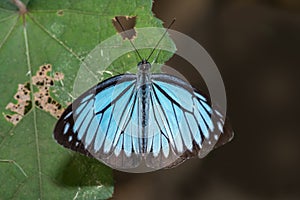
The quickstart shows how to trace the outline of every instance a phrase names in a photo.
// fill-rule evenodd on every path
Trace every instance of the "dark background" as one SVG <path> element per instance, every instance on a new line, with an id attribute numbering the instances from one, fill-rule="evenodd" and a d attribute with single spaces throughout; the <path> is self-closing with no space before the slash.
<path id="1" fill-rule="evenodd" d="M 185 33 L 199 42 L 209 53 L 217 65 L 223 77 L 228 99 L 228 112 L 235 135 L 234 139 L 224 146 L 212 152 L 203 159 L 193 159 L 174 169 L 164 170 L 143 174 L 130 174 L 115 171 L 115 193 L 112 199 L 131 200 L 173 199 L 171 200 L 192 199 L 212 200 L 219 199 L 271 199 L 280 200 L 300 199 L 300 133 L 299 129 L 300 111 L 299 101 L 300 67 L 300 0 L 270 0 L 266 1 L 244 0 L 191 0 L 187 1 L 173 0 L 161 0 L 154 2 L 153 11 L 157 17 L 164 21 L 166 26 L 176 17 L 176 21 L 172 29 Z M 169 60 L 168 65 L 177 68 L 184 67 L 185 63 L 177 58 Z M 192 72 L 185 70 L 185 75 L 192 77 Z M 191 82 L 197 82 L 196 78 Z"/>

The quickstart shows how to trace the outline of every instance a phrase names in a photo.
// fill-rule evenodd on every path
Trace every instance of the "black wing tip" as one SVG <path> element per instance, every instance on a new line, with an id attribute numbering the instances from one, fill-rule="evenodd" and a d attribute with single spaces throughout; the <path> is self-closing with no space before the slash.
<path id="1" fill-rule="evenodd" d="M 75 133 L 73 132 L 71 127 L 73 127 L 74 123 L 73 114 L 71 114 L 66 120 L 65 118 L 72 110 L 72 105 L 73 104 L 69 105 L 60 118 L 57 122 L 54 129 L 53 133 L 53 137 L 56 142 L 66 148 L 80 153 L 90 157 L 93 157 L 86 149 L 84 145 L 81 141 L 77 139 L 77 133 Z M 70 127 L 66 133 L 63 133 L 66 122 L 70 123 Z M 72 139 L 72 140 L 69 141 L 69 138 L 71 135 Z"/>

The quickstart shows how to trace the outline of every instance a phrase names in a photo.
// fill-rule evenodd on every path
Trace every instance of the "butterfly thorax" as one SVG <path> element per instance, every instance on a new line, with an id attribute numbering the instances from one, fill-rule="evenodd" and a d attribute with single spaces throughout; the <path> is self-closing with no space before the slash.
<path id="1" fill-rule="evenodd" d="M 139 87 L 148 83 L 150 83 L 150 78 L 151 74 L 150 72 L 151 64 L 148 62 L 144 60 L 142 61 L 138 64 L 137 82 L 137 84 L 138 88 Z"/>

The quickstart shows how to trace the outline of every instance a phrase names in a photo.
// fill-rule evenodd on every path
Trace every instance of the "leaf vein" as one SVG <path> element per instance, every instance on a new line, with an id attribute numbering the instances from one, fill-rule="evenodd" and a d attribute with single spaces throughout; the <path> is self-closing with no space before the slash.
<path id="1" fill-rule="evenodd" d="M 15 28 L 17 24 L 18 20 L 16 20 L 20 18 L 18 17 L 17 17 L 15 22 L 11 28 L 9 30 L 7 34 L 6 34 L 4 38 L 0 44 L 0 50 L 4 44 L 8 39 L 11 34 Z"/>
<path id="2" fill-rule="evenodd" d="M 91 75 L 92 76 L 97 80 L 99 80 L 99 78 L 89 69 L 87 65 L 83 60 L 83 58 L 80 58 L 79 55 L 78 55 L 69 47 L 63 42 L 57 38 L 56 38 L 54 34 L 50 34 L 52 33 L 50 32 L 40 23 L 32 16 L 30 14 L 29 16 L 36 25 L 42 29 L 40 30 L 42 30 L 47 34 L 53 39 L 57 42 L 70 53 L 79 61 L 83 64 L 83 65 L 88 71 Z"/>
<path id="3" fill-rule="evenodd" d="M 34 100 L 34 95 L 32 91 L 31 93 L 32 108 L 33 116 L 33 121 L 35 137 L 36 148 L 37 158 L 38 171 L 39 187 L 40 198 L 38 199 L 43 199 L 42 196 L 42 186 L 41 167 L 40 153 L 39 144 L 39 138 L 37 128 L 37 123 L 36 110 Z M 24 26 L 24 38 L 26 55 L 27 61 L 28 71 L 32 71 L 31 66 L 29 50 L 29 46 L 27 32 L 26 26 Z M 30 80 L 30 90 L 33 91 L 32 75 L 31 73 L 29 74 Z"/>

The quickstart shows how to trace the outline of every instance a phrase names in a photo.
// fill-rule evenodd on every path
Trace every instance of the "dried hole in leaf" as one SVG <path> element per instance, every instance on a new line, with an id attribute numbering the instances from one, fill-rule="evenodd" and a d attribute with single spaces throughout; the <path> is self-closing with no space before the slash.
<path id="1" fill-rule="evenodd" d="M 132 40 L 136 36 L 136 32 L 134 28 L 136 24 L 136 16 L 131 16 L 133 17 L 127 16 L 117 16 L 112 19 L 112 21 L 113 25 L 117 31 L 122 36 L 123 40 L 128 39 Z M 116 18 L 118 18 L 118 19 L 122 26 L 122 27 L 120 26 L 121 25 L 117 22 Z M 123 27 L 124 28 L 126 32 L 126 34 L 125 34 L 123 29 L 122 28 Z"/>
<path id="2" fill-rule="evenodd" d="M 26 84 L 20 84 L 19 83 L 17 92 L 14 96 L 14 100 L 15 98 L 17 101 L 17 103 L 15 104 L 11 102 L 6 106 L 6 109 L 11 111 L 15 113 L 16 114 L 8 115 L 9 114 L 4 115 L 7 121 L 8 121 L 16 125 L 31 108 L 30 99 L 30 91 L 26 86 Z M 30 105 L 30 108 L 27 107 Z"/>
<path id="3" fill-rule="evenodd" d="M 52 70 L 52 66 L 49 64 L 47 64 L 40 66 L 40 67 L 35 76 L 32 77 L 32 84 L 38 88 L 38 92 L 34 92 L 34 104 L 38 107 L 48 112 L 53 116 L 58 118 L 62 114 L 63 110 L 62 106 L 49 95 L 50 93 L 49 89 L 54 85 L 55 81 L 59 81 L 63 79 L 64 75 L 58 72 L 54 73 L 53 78 L 47 74 Z M 17 93 L 14 95 L 14 99 L 17 99 L 17 104 L 9 103 L 6 107 L 6 109 L 16 113 L 11 115 L 7 114 L 3 115 L 6 119 L 6 120 L 16 125 L 30 109 L 31 109 L 32 105 L 30 97 L 30 87 L 29 82 L 25 84 L 19 84 Z"/>

